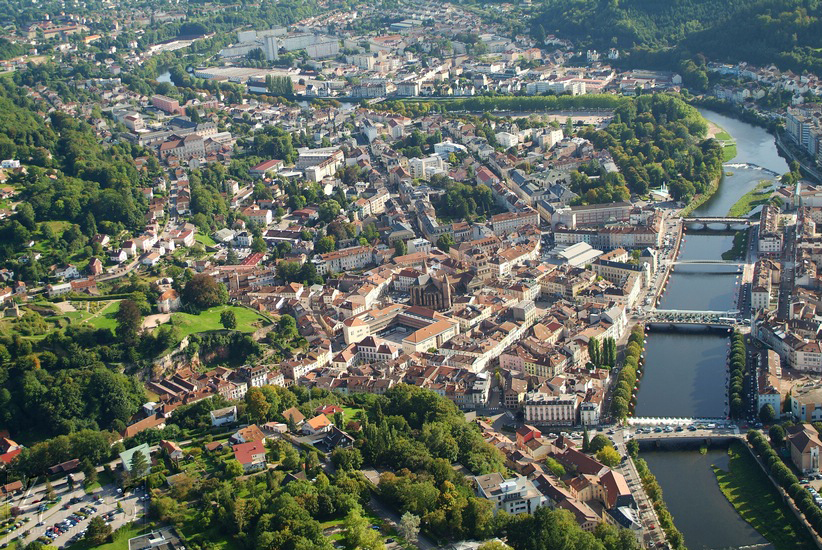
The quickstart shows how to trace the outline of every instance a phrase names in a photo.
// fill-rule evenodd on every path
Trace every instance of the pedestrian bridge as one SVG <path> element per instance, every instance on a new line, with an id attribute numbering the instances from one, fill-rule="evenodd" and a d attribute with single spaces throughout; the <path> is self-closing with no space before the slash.
<path id="1" fill-rule="evenodd" d="M 680 260 L 672 263 L 672 265 L 724 265 L 735 266 L 740 267 L 745 265 L 744 263 L 727 260 Z"/>
<path id="2" fill-rule="evenodd" d="M 638 427 L 653 426 L 688 426 L 692 424 L 718 424 L 727 422 L 727 419 L 723 417 L 629 417 L 627 421 L 629 425 Z"/>

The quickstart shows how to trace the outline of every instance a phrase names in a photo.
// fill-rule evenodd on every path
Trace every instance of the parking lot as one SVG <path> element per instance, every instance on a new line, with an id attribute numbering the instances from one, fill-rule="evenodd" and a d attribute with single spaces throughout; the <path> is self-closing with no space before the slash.
<path id="1" fill-rule="evenodd" d="M 22 512 L 16 519 L 20 526 L 0 537 L 0 548 L 5 548 L 15 541 L 20 541 L 25 544 L 39 539 L 59 548 L 79 539 L 93 516 L 101 515 L 114 530 L 129 522 L 133 521 L 146 512 L 149 503 L 146 494 L 132 493 L 124 496 L 120 494 L 114 485 L 108 485 L 96 490 L 89 496 L 82 487 L 70 488 L 64 482 L 54 487 L 58 502 L 50 506 L 45 502 L 46 492 L 45 484 L 39 484 L 31 488 L 26 492 L 13 498 L 9 503 L 13 507 L 19 507 Z"/>

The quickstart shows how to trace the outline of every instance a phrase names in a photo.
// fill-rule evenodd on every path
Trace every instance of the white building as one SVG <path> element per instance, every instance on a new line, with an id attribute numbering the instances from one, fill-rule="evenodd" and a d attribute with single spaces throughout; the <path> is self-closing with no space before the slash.
<path id="1" fill-rule="evenodd" d="M 532 392 L 527 395 L 524 409 L 526 422 L 533 424 L 548 425 L 576 425 L 577 405 L 578 398 L 574 395 L 561 394 L 559 395 L 550 395 L 538 392 Z"/>
<path id="2" fill-rule="evenodd" d="M 445 165 L 441 156 L 436 154 L 422 159 L 416 158 L 409 159 L 408 164 L 408 171 L 412 178 L 427 179 L 435 174 L 444 172 Z"/>
<path id="3" fill-rule="evenodd" d="M 512 515 L 523 513 L 531 514 L 539 507 L 545 505 L 547 500 L 536 488 L 530 480 L 525 477 L 519 476 L 505 480 L 499 472 L 480 476 L 473 477 L 476 495 L 489 501 L 495 505 L 495 512 L 503 510 Z"/>

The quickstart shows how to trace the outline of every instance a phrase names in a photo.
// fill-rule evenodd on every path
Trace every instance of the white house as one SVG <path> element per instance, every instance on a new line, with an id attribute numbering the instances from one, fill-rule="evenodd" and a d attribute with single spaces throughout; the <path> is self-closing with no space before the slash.
<path id="1" fill-rule="evenodd" d="M 217 427 L 237 422 L 237 406 L 231 406 L 225 408 L 214 410 L 210 412 L 212 426 Z"/>

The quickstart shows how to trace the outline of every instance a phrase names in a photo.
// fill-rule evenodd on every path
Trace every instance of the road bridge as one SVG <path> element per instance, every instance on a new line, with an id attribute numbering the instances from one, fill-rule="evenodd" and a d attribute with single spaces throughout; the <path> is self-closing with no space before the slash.
<path id="1" fill-rule="evenodd" d="M 697 229 L 704 229 L 711 230 L 715 229 L 710 225 L 723 225 L 719 230 L 727 230 L 740 225 L 749 226 L 755 223 L 755 221 L 744 217 L 729 217 L 731 216 L 717 217 L 702 216 L 700 217 L 691 217 L 682 219 L 685 225 Z"/>

